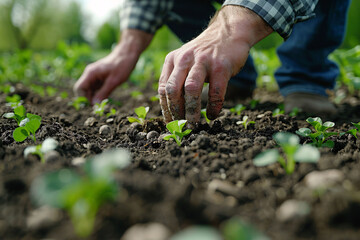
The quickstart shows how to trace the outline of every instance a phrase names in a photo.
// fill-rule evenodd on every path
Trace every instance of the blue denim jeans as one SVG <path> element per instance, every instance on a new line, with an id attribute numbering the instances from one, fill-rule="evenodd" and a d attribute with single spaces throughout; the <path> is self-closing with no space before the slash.
<path id="1" fill-rule="evenodd" d="M 313 93 L 326 96 L 326 89 L 333 89 L 335 84 L 335 80 L 339 73 L 339 70 L 336 64 L 328 59 L 328 55 L 341 45 L 344 37 L 346 24 L 347 12 L 351 0 L 319 0 L 315 10 L 317 16 L 307 21 L 295 24 L 291 36 L 277 49 L 277 53 L 282 64 L 280 68 L 276 71 L 275 75 L 280 91 L 283 96 L 296 92 L 300 92 Z M 215 10 L 210 1 L 202 0 L 177 0 L 172 11 L 177 20 L 167 22 L 168 27 L 184 42 L 189 41 L 194 38 L 205 29 L 209 21 L 210 17 L 214 15 Z M 229 83 L 245 90 L 251 90 L 255 88 L 257 75 L 251 56 L 250 55 L 244 67 L 236 76 L 231 79 Z"/>

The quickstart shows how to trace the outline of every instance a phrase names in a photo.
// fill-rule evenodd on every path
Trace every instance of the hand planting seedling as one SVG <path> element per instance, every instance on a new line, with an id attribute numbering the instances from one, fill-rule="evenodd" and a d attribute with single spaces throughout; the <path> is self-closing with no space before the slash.
<path id="1" fill-rule="evenodd" d="M 206 108 L 203 109 L 201 109 L 201 114 L 205 119 L 208 124 L 212 121 L 209 119 L 208 119 L 206 112 Z"/>
<path id="2" fill-rule="evenodd" d="M 183 130 L 182 130 L 185 125 L 187 121 L 188 120 L 174 120 L 176 121 L 169 122 L 166 126 L 169 131 L 170 131 L 171 135 L 168 135 L 164 137 L 164 140 L 168 140 L 171 138 L 173 138 L 179 146 L 181 146 L 181 142 L 183 137 L 191 133 L 192 129 L 188 129 L 183 132 Z"/>
<path id="3" fill-rule="evenodd" d="M 231 108 L 230 107 L 230 112 L 234 113 L 238 115 L 240 115 L 242 111 L 246 109 L 246 108 L 245 106 L 241 104 L 237 104 L 235 107 Z"/>
<path id="4" fill-rule="evenodd" d="M 86 237 L 91 234 L 95 221 L 96 215 L 100 207 L 106 202 L 115 200 L 118 194 L 118 187 L 113 176 L 115 170 L 124 168 L 130 164 L 130 154 L 125 150 L 118 149 L 114 150 L 110 150 L 87 160 L 84 166 L 84 176 L 80 175 L 76 172 L 68 169 L 63 169 L 59 171 L 45 174 L 34 181 L 31 187 L 31 196 L 38 205 L 47 205 L 58 208 L 65 209 L 68 213 L 70 217 L 77 235 L 81 237 Z"/>
<path id="5" fill-rule="evenodd" d="M 18 142 L 22 142 L 23 141 L 28 137 L 30 137 L 36 144 L 36 140 L 35 133 L 37 131 L 41 124 L 41 117 L 37 115 L 29 113 L 26 113 L 26 110 L 24 106 L 20 105 L 14 109 L 14 113 L 7 113 L 3 115 L 6 118 L 15 119 L 18 125 L 18 127 L 14 130 L 13 135 L 14 140 Z"/>
<path id="6" fill-rule="evenodd" d="M 142 107 L 139 107 L 135 109 L 134 110 L 135 114 L 139 117 L 138 118 L 130 117 L 127 118 L 130 123 L 137 122 L 141 124 L 142 125 L 144 125 L 145 119 L 147 114 L 149 110 L 149 107 L 145 107 L 141 106 Z"/>
<path id="7" fill-rule="evenodd" d="M 89 106 L 89 102 L 87 98 L 83 96 L 80 96 L 76 98 L 71 102 L 69 104 L 75 108 L 77 110 L 81 110 L 79 109 L 86 107 L 84 106 Z"/>
<path id="8" fill-rule="evenodd" d="M 356 123 L 352 123 L 356 128 L 348 130 L 346 133 L 348 133 L 352 135 L 357 139 L 357 134 L 360 130 L 360 122 Z"/>
<path id="9" fill-rule="evenodd" d="M 294 134 L 285 132 L 279 132 L 274 135 L 273 138 L 280 147 L 282 151 L 285 156 L 285 158 L 281 155 L 278 149 L 273 149 L 267 150 L 261 153 L 255 157 L 254 161 L 254 165 L 260 167 L 269 165 L 274 163 L 279 162 L 284 169 L 287 174 L 292 174 L 295 168 L 295 163 L 298 162 L 316 163 L 320 157 L 318 149 L 310 145 L 299 145 L 300 140 L 298 136 Z"/>
<path id="10" fill-rule="evenodd" d="M 248 116 L 244 116 L 242 120 L 243 121 L 237 121 L 236 124 L 240 125 L 242 124 L 244 128 L 244 129 L 248 129 L 246 128 L 251 124 L 255 124 L 255 121 L 248 121 L 249 117 Z"/>
<path id="11" fill-rule="evenodd" d="M 317 147 L 325 147 L 332 148 L 334 147 L 334 143 L 332 140 L 328 140 L 325 142 L 326 139 L 331 136 L 338 135 L 338 133 L 334 132 L 327 132 L 327 130 L 335 125 L 335 123 L 328 121 L 324 123 L 323 124 L 321 118 L 317 117 L 313 118 L 311 117 L 306 119 L 307 122 L 311 124 L 314 128 L 316 132 L 312 132 L 311 129 L 307 128 L 301 128 L 297 131 L 296 132 L 297 134 L 303 137 L 310 137 L 313 142 L 312 144 L 316 146 Z"/>
<path id="12" fill-rule="evenodd" d="M 52 150 L 55 150 L 58 145 L 58 143 L 55 139 L 51 138 L 47 138 L 43 143 L 35 146 L 29 146 L 25 148 L 24 153 L 24 157 L 26 157 L 30 154 L 36 155 L 39 156 L 42 163 L 45 163 L 45 160 L 44 155 L 48 152 Z"/>

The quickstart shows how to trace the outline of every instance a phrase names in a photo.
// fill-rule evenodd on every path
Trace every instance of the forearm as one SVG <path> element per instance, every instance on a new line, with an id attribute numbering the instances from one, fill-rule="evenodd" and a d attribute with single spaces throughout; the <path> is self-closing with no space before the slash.
<path id="1" fill-rule="evenodd" d="M 264 21 L 268 23 L 270 27 L 286 40 L 290 35 L 294 24 L 298 22 L 306 20 L 314 16 L 314 9 L 319 0 L 295 0 L 291 1 L 287 0 L 260 0 L 256 1 L 242 0 L 225 0 L 223 6 L 232 5 L 241 6 L 245 8 L 249 9 L 261 17 Z"/>
<path id="2" fill-rule="evenodd" d="M 113 51 L 113 54 L 120 55 L 124 55 L 130 58 L 135 58 L 137 59 L 140 55 L 148 46 L 153 38 L 153 34 L 150 34 L 145 32 L 141 30 L 131 29 L 127 29 L 122 32 L 121 38 L 119 43 Z"/>

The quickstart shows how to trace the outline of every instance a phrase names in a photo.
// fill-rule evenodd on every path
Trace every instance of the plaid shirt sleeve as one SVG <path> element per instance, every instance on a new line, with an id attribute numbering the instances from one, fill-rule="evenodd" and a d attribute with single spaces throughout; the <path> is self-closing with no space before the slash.
<path id="1" fill-rule="evenodd" d="M 153 34 L 163 25 L 165 19 L 172 8 L 175 0 L 125 0 L 122 5 L 120 9 L 120 27 L 122 30 L 127 29 L 135 29 L 142 30 L 148 33 Z"/>
<path id="2" fill-rule="evenodd" d="M 318 1 L 319 0 L 225 0 L 223 6 L 228 5 L 238 5 L 247 8 L 251 10 L 257 14 L 272 27 L 274 31 L 278 32 L 285 40 L 290 36 L 293 26 L 296 22 L 303 21 L 315 16 L 314 12 L 313 12 Z"/>

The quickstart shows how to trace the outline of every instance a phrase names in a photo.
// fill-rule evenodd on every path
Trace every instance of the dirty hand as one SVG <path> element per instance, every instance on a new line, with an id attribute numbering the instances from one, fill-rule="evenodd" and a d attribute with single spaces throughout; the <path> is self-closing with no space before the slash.
<path id="1" fill-rule="evenodd" d="M 122 34 L 121 41 L 109 55 L 92 64 L 88 65 L 80 78 L 75 84 L 73 88 L 76 95 L 86 96 L 92 104 L 101 102 L 102 100 L 107 98 L 115 88 L 127 80 L 135 66 L 142 51 L 144 51 L 151 41 L 153 35 L 144 32 L 139 30 L 125 30 Z"/>
<path id="2" fill-rule="evenodd" d="M 207 115 L 209 119 L 215 119 L 221 111 L 227 86 L 228 80 L 237 73 L 244 65 L 249 53 L 250 48 L 257 42 L 272 32 L 272 30 L 259 16 L 247 9 L 237 6 L 224 6 L 206 30 L 193 40 L 167 55 L 161 75 L 158 90 L 162 112 L 166 122 L 169 122 L 176 119 L 187 119 L 191 128 L 199 121 L 201 108 L 201 94 L 204 82 L 209 82 L 209 88 L 207 110 Z"/>

